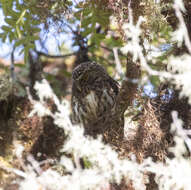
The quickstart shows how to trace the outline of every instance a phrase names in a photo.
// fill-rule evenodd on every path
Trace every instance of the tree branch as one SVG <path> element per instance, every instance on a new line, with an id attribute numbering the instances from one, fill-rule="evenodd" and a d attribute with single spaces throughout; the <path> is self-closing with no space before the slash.
<path id="1" fill-rule="evenodd" d="M 127 108 L 131 105 L 133 100 L 135 96 L 135 94 L 137 90 L 138 84 L 137 82 L 133 82 L 134 79 L 136 79 L 136 80 L 140 78 L 140 69 L 138 65 L 133 62 L 132 57 L 129 53 L 126 66 L 126 78 L 127 79 L 123 80 L 121 89 L 117 99 L 116 109 L 116 113 L 119 115 L 123 115 Z"/>
<path id="2" fill-rule="evenodd" d="M 50 58 L 64 58 L 78 54 L 76 52 L 64 55 L 53 55 L 47 54 L 45 53 L 40 51 L 36 51 L 39 56 L 44 56 Z"/>
<path id="3" fill-rule="evenodd" d="M 124 113 L 130 105 L 132 105 L 133 100 L 135 97 L 137 91 L 138 83 L 139 82 L 134 82 L 134 79 L 140 78 L 140 68 L 133 62 L 132 57 L 131 55 L 128 55 L 128 59 L 127 59 L 125 79 L 122 83 L 122 86 L 118 95 L 114 109 L 109 112 L 106 119 L 105 120 L 100 122 L 99 124 L 102 128 L 103 130 L 104 138 L 105 142 L 109 143 L 117 147 L 123 143 L 124 141 Z"/>
<path id="4" fill-rule="evenodd" d="M 108 51 L 113 53 L 113 49 L 111 49 L 102 45 L 100 45 L 100 47 Z M 123 54 L 122 54 L 119 50 L 118 55 L 128 58 L 127 56 Z"/>
<path id="5" fill-rule="evenodd" d="M 14 65 L 15 61 L 14 54 L 15 50 L 15 46 L 14 44 L 13 49 L 11 53 L 11 61 L 10 70 L 10 74 L 12 81 L 15 81 L 15 76 L 14 69 L 15 71 Z"/>
<path id="6" fill-rule="evenodd" d="M 118 74 L 120 77 L 120 78 L 124 79 L 124 75 L 125 76 L 122 69 L 122 64 L 121 66 L 120 60 L 118 54 L 118 48 L 113 48 L 113 52 L 115 60 L 116 66 L 116 70 Z"/>

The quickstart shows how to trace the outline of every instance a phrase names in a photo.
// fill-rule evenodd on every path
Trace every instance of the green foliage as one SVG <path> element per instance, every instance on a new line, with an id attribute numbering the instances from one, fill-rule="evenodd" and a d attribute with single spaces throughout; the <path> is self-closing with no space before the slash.
<path id="1" fill-rule="evenodd" d="M 83 37 L 87 37 L 90 36 L 89 40 L 89 44 L 93 44 L 98 47 L 105 37 L 106 35 L 106 31 L 109 25 L 109 17 L 111 16 L 111 12 L 107 7 L 107 5 L 105 1 L 95 0 L 91 1 L 88 1 L 77 4 L 79 5 L 75 8 L 79 9 L 75 14 L 75 19 L 79 20 L 81 23 L 81 27 L 82 35 Z M 100 27 L 102 31 L 104 31 L 105 32 L 101 33 L 97 31 L 98 27 Z"/>
<path id="2" fill-rule="evenodd" d="M 28 55 L 29 50 L 35 48 L 35 44 L 34 46 L 35 41 L 39 39 L 39 33 L 41 30 L 39 27 L 40 24 L 47 21 L 49 16 L 53 16 L 60 13 L 65 11 L 71 4 L 71 1 L 62 0 L 60 1 L 50 1 L 46 2 L 44 1 L 40 2 L 36 0 L 29 0 L 31 1 L 25 0 L 21 1 L 17 0 L 0 0 L 0 4 L 2 7 L 3 12 L 5 16 L 5 22 L 6 24 L 2 26 L 3 33 L 0 33 L 0 37 L 4 43 L 7 38 L 11 43 L 13 42 L 15 48 L 19 46 L 23 47 L 22 48 L 21 53 L 24 52 L 25 62 L 27 61 Z"/>
<path id="3" fill-rule="evenodd" d="M 31 14 L 31 8 L 26 3 L 18 1 L 19 0 L 0 0 L 0 2 L 2 6 L 3 12 L 5 16 L 5 20 L 6 24 L 2 26 L 2 28 L 3 32 L 0 34 L 0 38 L 2 38 L 3 42 L 7 39 L 11 42 L 13 42 L 15 48 L 19 46 L 22 46 L 23 48 L 21 52 L 24 52 L 25 62 L 27 59 L 29 50 L 35 48 L 34 42 L 39 39 L 39 35 L 40 29 L 39 27 L 40 21 L 37 16 L 35 19 L 35 15 Z"/>
<path id="4" fill-rule="evenodd" d="M 153 86 L 154 86 L 155 90 L 160 86 L 160 80 L 158 76 L 150 76 L 150 81 Z"/>
<path id="5" fill-rule="evenodd" d="M 83 160 L 84 166 L 87 170 L 88 169 L 92 167 L 92 164 L 87 158 L 83 157 Z"/>
<path id="6" fill-rule="evenodd" d="M 128 8 L 126 2 L 122 3 L 123 6 L 115 7 L 117 4 L 110 5 L 108 0 L 89 0 L 81 1 L 76 4 L 69 0 L 62 0 L 58 1 L 44 0 L 40 1 L 36 0 L 0 0 L 0 4 L 2 7 L 5 17 L 5 24 L 2 28 L 3 33 L 0 33 L 0 38 L 4 41 L 7 39 L 14 44 L 14 47 L 21 47 L 21 53 L 24 53 L 25 63 L 28 59 L 29 50 L 35 48 L 35 41 L 39 40 L 39 33 L 41 30 L 38 26 L 43 23 L 49 27 L 48 21 L 50 17 L 54 22 L 59 21 L 63 23 L 66 22 L 72 28 L 77 25 L 77 31 L 83 38 L 87 40 L 88 50 L 88 56 L 93 60 L 97 61 L 105 66 L 110 74 L 114 74 L 114 58 L 112 50 L 113 47 L 122 47 L 124 38 L 120 23 L 114 23 L 115 26 L 112 26 L 113 22 L 111 22 L 112 16 L 118 17 L 116 22 L 120 21 L 123 17 L 128 17 L 127 11 L 125 12 Z M 172 29 L 167 22 L 166 18 L 161 14 L 162 6 L 155 3 L 151 0 L 141 0 L 144 11 L 134 8 L 133 13 L 135 17 L 143 15 L 146 19 L 142 27 L 148 34 L 143 34 L 142 38 L 148 37 L 149 42 L 157 46 L 163 43 L 170 43 Z M 156 60 L 157 64 L 150 63 L 151 68 L 158 70 L 164 69 L 164 62 L 168 56 L 163 55 Z M 71 6 L 73 6 L 72 13 L 68 19 L 63 21 L 62 19 Z M 119 56 L 122 67 L 126 65 L 126 57 Z M 158 84 L 158 79 L 154 77 L 150 80 L 156 87 Z M 79 45 L 77 37 L 73 45 Z M 103 50 L 102 46 L 109 47 Z M 116 15 L 118 11 L 122 14 Z M 68 77 L 68 72 L 64 74 Z M 61 26 L 64 30 L 65 25 Z"/>

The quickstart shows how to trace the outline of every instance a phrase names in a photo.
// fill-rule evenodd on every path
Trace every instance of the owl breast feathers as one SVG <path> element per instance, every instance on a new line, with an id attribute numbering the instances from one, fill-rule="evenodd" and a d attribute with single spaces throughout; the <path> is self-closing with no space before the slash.
<path id="1" fill-rule="evenodd" d="M 101 118 L 103 118 L 106 113 L 112 109 L 115 104 L 116 97 L 118 93 L 118 83 L 109 76 L 104 68 L 100 65 L 94 62 L 86 62 L 81 64 L 74 69 L 72 73 L 73 84 L 72 85 L 72 108 L 75 122 L 79 122 L 85 125 L 89 123 L 93 123 L 97 122 Z"/>

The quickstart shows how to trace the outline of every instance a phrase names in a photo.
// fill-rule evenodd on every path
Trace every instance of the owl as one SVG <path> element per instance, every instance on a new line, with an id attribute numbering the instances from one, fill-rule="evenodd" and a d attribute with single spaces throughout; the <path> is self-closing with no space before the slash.
<path id="1" fill-rule="evenodd" d="M 72 75 L 72 99 L 71 101 L 74 121 L 83 124 L 86 130 L 87 131 L 96 130 L 96 126 L 102 126 L 99 124 L 103 123 L 104 118 L 107 113 L 111 111 L 114 107 L 118 91 L 119 86 L 117 82 L 108 75 L 106 71 L 101 65 L 94 62 L 86 62 L 82 63 L 73 70 Z M 93 125 L 93 129 L 91 128 Z"/>

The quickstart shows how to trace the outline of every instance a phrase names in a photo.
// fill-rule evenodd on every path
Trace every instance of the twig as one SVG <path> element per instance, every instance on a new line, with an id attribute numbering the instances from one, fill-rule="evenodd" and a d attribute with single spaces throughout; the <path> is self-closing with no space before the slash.
<path id="1" fill-rule="evenodd" d="M 113 52 L 115 60 L 116 66 L 116 70 L 117 72 L 120 77 L 120 78 L 124 78 L 125 76 L 123 72 L 121 64 L 119 59 L 118 52 L 118 48 L 113 48 Z"/>
<path id="2" fill-rule="evenodd" d="M 113 50 L 107 47 L 101 45 L 100 47 L 110 52 L 113 52 Z M 127 58 L 127 56 L 123 54 L 119 51 L 118 54 L 119 55 L 124 57 Z"/>
<path id="3" fill-rule="evenodd" d="M 68 57 L 74 55 L 78 54 L 76 52 L 64 55 L 53 55 L 47 54 L 43 52 L 39 51 L 36 51 L 39 56 L 44 56 L 50 58 L 63 58 Z"/>
<path id="4" fill-rule="evenodd" d="M 27 174 L 20 170 L 12 168 L 10 168 L 6 166 L 0 161 L 0 168 L 10 173 L 13 173 L 21 177 L 26 178 L 27 178 Z"/>
<path id="5" fill-rule="evenodd" d="M 182 35 L 186 46 L 190 54 L 191 54 L 191 42 L 189 38 L 188 30 L 186 24 L 185 24 L 182 12 L 186 12 L 185 7 L 181 7 L 181 4 L 179 7 L 179 5 L 175 0 L 174 7 L 173 5 L 175 12 L 175 13 L 179 21 L 179 28 L 178 30 L 182 29 L 181 30 L 182 34 L 183 33 Z M 182 3 L 183 5 L 183 2 Z"/>
<path id="6" fill-rule="evenodd" d="M 15 61 L 14 54 L 15 50 L 15 46 L 14 44 L 13 49 L 11 53 L 11 59 L 10 72 L 11 77 L 12 81 L 15 81 L 15 75 L 14 71 L 15 69 L 14 65 Z"/>

